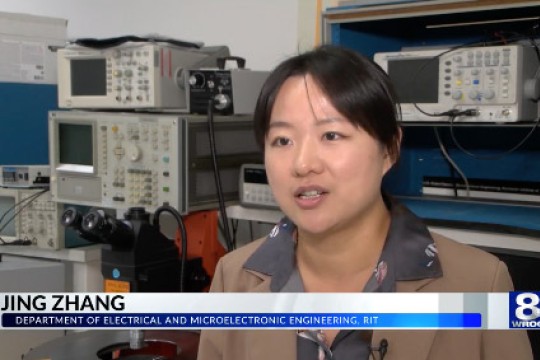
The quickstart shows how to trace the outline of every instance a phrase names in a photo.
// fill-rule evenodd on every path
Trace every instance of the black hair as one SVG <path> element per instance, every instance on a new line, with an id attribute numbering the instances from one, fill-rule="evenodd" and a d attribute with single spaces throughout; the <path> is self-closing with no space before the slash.
<path id="1" fill-rule="evenodd" d="M 352 123 L 362 128 L 383 145 L 394 160 L 398 159 L 400 133 L 398 121 L 397 97 L 387 74 L 375 63 L 363 55 L 342 47 L 331 45 L 324 45 L 305 53 L 290 58 L 284 61 L 275 68 L 269 76 L 262 88 L 255 108 L 254 117 L 255 134 L 257 142 L 263 148 L 269 129 L 270 118 L 277 95 L 283 84 L 289 77 L 310 75 L 335 108 Z"/>

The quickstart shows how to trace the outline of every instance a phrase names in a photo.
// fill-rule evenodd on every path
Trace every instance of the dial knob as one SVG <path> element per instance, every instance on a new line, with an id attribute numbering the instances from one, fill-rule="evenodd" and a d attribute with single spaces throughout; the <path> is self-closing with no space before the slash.
<path id="1" fill-rule="evenodd" d="M 215 108 L 218 110 L 222 110 L 226 109 L 231 105 L 231 101 L 229 96 L 225 94 L 217 94 L 214 98 Z"/>
<path id="2" fill-rule="evenodd" d="M 473 100 L 477 100 L 478 99 L 478 95 L 479 95 L 478 91 L 474 90 L 471 90 L 468 94 L 469 98 Z"/>
<path id="3" fill-rule="evenodd" d="M 487 99 L 492 99 L 495 97 L 495 93 L 494 90 L 490 89 L 489 89 L 484 92 L 484 98 Z"/>
<path id="4" fill-rule="evenodd" d="M 452 93 L 452 99 L 456 100 L 460 100 L 462 97 L 462 91 L 458 90 L 457 90 Z"/>
<path id="5" fill-rule="evenodd" d="M 136 145 L 134 144 L 130 144 L 128 148 L 128 158 L 133 162 L 139 161 L 142 155 L 141 149 Z"/>
<path id="6" fill-rule="evenodd" d="M 195 88 L 200 88 L 204 86 L 205 80 L 203 74 L 199 73 L 194 73 L 189 77 L 189 81 L 188 79 L 190 85 Z"/>

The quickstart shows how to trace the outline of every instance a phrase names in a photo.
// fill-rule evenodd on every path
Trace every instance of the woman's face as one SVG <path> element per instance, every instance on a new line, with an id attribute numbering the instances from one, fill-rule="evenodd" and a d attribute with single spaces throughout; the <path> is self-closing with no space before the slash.
<path id="1" fill-rule="evenodd" d="M 380 189 L 382 177 L 392 165 L 392 161 L 385 148 L 375 139 L 361 128 L 353 124 L 335 109 L 327 96 L 323 94 L 311 77 L 293 76 L 285 81 L 278 94 L 271 115 L 268 134 L 265 140 L 265 164 L 269 182 L 275 197 L 284 213 L 297 225 L 299 230 L 314 235 L 323 235 L 341 229 L 364 219 L 381 198 Z"/>

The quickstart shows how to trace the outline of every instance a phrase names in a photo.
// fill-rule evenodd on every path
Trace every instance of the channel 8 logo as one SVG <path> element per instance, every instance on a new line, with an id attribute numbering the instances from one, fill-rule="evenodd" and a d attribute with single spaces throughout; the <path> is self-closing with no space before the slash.
<path id="1" fill-rule="evenodd" d="M 510 317 L 509 322 L 510 328 L 540 328 L 540 292 L 509 292 L 510 306 Z"/>

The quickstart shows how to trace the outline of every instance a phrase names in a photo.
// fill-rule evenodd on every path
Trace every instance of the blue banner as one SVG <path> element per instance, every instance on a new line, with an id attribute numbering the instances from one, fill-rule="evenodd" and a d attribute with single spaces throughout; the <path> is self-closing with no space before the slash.
<path id="1" fill-rule="evenodd" d="M 192 328 L 196 329 L 207 328 L 271 328 L 310 329 L 329 328 L 369 329 L 384 328 L 407 329 L 419 329 L 432 328 L 436 329 L 469 328 L 481 328 L 482 324 L 481 314 L 477 313 L 333 313 L 219 313 L 62 313 L 3 313 L 2 318 L 2 328 Z"/>

